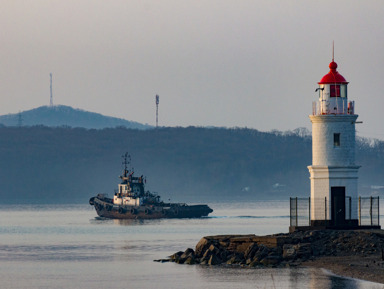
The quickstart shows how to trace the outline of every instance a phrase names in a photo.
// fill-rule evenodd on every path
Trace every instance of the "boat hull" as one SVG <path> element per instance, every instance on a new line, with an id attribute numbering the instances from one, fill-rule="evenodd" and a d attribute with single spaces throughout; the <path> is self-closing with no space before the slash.
<path id="1" fill-rule="evenodd" d="M 115 219 L 149 219 L 172 218 L 196 218 L 205 217 L 213 211 L 208 205 L 196 205 L 174 204 L 165 204 L 143 205 L 139 206 L 117 205 L 113 204 L 112 199 L 104 198 L 96 196 L 90 199 L 90 204 L 95 207 L 97 214 L 101 217 Z"/>

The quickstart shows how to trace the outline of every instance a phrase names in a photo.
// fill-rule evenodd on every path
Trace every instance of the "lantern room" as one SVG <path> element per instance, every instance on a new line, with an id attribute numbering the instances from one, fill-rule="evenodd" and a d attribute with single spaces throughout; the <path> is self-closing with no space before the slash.
<path id="1" fill-rule="evenodd" d="M 348 102 L 347 89 L 348 82 L 346 80 L 337 70 L 337 64 L 332 58 L 332 62 L 329 65 L 330 71 L 325 75 L 322 78 L 318 83 L 320 87 L 316 89 L 319 93 L 318 101 L 313 103 L 313 115 L 338 114 L 354 114 L 354 102 Z"/>

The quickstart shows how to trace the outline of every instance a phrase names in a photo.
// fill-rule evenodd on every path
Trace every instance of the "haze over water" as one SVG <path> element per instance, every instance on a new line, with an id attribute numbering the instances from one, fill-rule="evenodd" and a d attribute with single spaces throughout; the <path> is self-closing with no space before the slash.
<path id="1" fill-rule="evenodd" d="M 194 248 L 200 238 L 207 235 L 230 234 L 255 234 L 260 235 L 287 232 L 289 224 L 289 203 L 285 201 L 270 202 L 209 204 L 215 211 L 210 217 L 201 219 L 171 220 L 128 220 L 122 221 L 99 219 L 92 207 L 85 205 L 59 206 L 45 205 L 0 206 L 0 272 L 1 288 L 173 288 L 314 288 L 318 289 L 339 288 L 382 288 L 383 285 L 332 276 L 323 271 L 314 269 L 254 269 L 181 265 L 170 263 L 157 263 L 152 260 L 163 258 L 189 247 Z"/>

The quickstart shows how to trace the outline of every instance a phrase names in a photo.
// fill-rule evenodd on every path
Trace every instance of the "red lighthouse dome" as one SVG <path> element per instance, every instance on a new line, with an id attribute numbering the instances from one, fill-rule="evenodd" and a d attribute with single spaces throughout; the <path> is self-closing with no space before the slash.
<path id="1" fill-rule="evenodd" d="M 348 84 L 348 83 L 344 77 L 337 71 L 337 67 L 338 67 L 337 63 L 332 60 L 333 61 L 329 64 L 330 72 L 329 70 L 328 74 L 324 75 L 318 84 L 336 84 L 334 83 L 341 84 Z"/>

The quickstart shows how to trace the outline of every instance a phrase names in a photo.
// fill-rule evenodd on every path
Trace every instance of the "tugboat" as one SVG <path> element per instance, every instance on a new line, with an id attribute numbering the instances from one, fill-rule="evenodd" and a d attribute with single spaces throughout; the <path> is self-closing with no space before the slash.
<path id="1" fill-rule="evenodd" d="M 213 210 L 207 205 L 189 205 L 182 203 L 164 203 L 157 194 L 146 191 L 144 184 L 146 181 L 143 176 L 138 177 L 134 176 L 134 171 L 127 168 L 130 163 L 130 156 L 126 152 L 123 156 L 123 166 L 124 164 L 123 174 L 120 176 L 121 182 L 118 186 L 118 191 L 114 193 L 113 199 L 104 194 L 99 194 L 89 200 L 90 205 L 94 206 L 98 215 L 101 217 L 115 219 L 148 219 L 171 218 L 198 218 L 208 216 Z"/>

